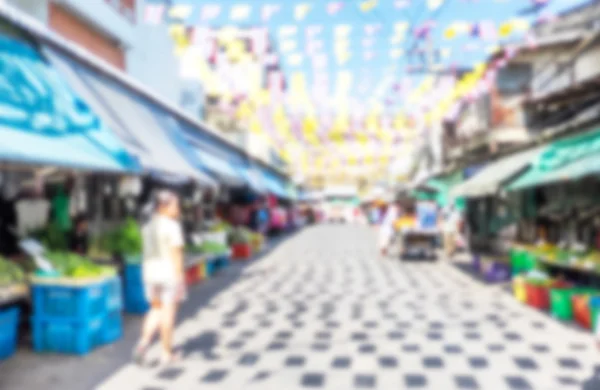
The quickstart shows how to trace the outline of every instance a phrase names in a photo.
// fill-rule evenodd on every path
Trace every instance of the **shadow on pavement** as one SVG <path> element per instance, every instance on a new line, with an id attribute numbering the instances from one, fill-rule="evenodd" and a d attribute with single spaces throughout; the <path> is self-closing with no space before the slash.
<path id="1" fill-rule="evenodd" d="M 14 357 L 4 362 L 0 362 L 0 390 L 15 390 L 19 389 L 36 390 L 55 390 L 93 389 L 131 361 L 131 352 L 137 340 L 143 316 L 124 315 L 123 337 L 116 343 L 96 350 L 83 357 L 49 354 L 39 354 L 32 351 L 30 341 L 26 340 Z M 190 288 L 188 300 L 181 307 L 177 322 L 179 324 L 187 319 L 196 315 L 218 294 L 232 285 L 243 275 L 246 268 L 265 258 L 282 243 L 299 233 L 302 229 L 272 238 L 264 251 L 248 261 L 233 263 L 228 269 L 214 277 Z M 188 340 L 184 345 L 179 346 L 185 355 L 198 352 L 209 358 L 214 355 L 212 351 L 217 344 L 218 334 L 205 333 Z"/>
<path id="2" fill-rule="evenodd" d="M 599 390 L 600 388 L 600 366 L 596 365 L 594 371 L 593 376 L 584 382 L 583 381 L 582 386 L 581 390 Z"/>

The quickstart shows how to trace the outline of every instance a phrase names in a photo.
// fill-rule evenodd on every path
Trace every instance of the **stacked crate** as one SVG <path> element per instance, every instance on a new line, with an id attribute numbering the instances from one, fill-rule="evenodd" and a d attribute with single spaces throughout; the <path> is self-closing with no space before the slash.
<path id="1" fill-rule="evenodd" d="M 120 278 L 113 277 L 106 279 L 100 279 L 79 284 L 75 281 L 35 281 L 32 285 L 32 296 L 33 314 L 31 319 L 34 350 L 38 352 L 53 352 L 70 354 L 83 355 L 100 346 L 112 343 L 119 339 L 123 333 L 122 304 L 122 291 Z"/>

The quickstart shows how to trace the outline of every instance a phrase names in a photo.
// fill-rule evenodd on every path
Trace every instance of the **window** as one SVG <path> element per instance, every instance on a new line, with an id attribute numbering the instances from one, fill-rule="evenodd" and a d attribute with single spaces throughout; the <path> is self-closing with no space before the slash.
<path id="1" fill-rule="evenodd" d="M 527 91 L 533 75 L 531 64 L 512 64 L 498 71 L 497 80 L 497 89 L 501 96 L 508 96 L 521 94 Z"/>

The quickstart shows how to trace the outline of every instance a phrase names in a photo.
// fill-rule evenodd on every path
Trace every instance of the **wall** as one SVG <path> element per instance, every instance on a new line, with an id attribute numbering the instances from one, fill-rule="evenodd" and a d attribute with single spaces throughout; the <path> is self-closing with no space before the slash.
<path id="1" fill-rule="evenodd" d="M 53 0 L 50 5 L 55 4 L 77 16 L 102 34 L 117 42 L 124 47 L 129 47 L 135 44 L 134 37 L 136 26 L 137 15 L 131 14 L 139 11 L 130 9 L 135 7 L 135 2 L 119 0 L 112 1 L 102 0 Z M 127 6 L 120 6 L 122 4 Z"/>
<path id="2" fill-rule="evenodd" d="M 48 8 L 49 0 L 4 0 L 9 4 L 18 8 L 24 12 L 37 19 L 46 25 L 48 18 Z"/>
<path id="3" fill-rule="evenodd" d="M 61 6 L 50 2 L 48 18 L 48 24 L 50 28 L 65 38 L 76 43 L 107 62 L 119 69 L 126 70 L 125 51 L 117 41 L 103 34 L 96 29 L 90 26 L 87 22 Z"/>

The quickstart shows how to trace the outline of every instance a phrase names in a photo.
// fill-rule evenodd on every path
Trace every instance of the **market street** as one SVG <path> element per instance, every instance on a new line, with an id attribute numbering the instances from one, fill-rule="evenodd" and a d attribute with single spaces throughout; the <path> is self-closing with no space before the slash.
<path id="1" fill-rule="evenodd" d="M 64 390 L 97 388 L 102 390 L 125 389 L 290 389 L 303 388 L 345 389 L 354 388 L 401 389 L 600 389 L 600 376 L 594 378 L 595 367 L 600 368 L 600 360 L 591 334 L 562 324 L 515 301 L 503 286 L 485 286 L 452 264 L 384 261 L 376 256 L 374 231 L 365 227 L 325 225 L 307 228 L 282 242 L 263 258 L 247 265 L 235 265 L 216 278 L 192 289 L 175 336 L 185 355 L 183 361 L 170 367 L 141 368 L 128 362 L 129 353 L 137 335 L 139 320 L 127 319 L 125 339 L 82 359 L 37 355 L 21 351 L 15 358 L 0 365 L 0 388 L 14 390 L 59 389 Z"/>

